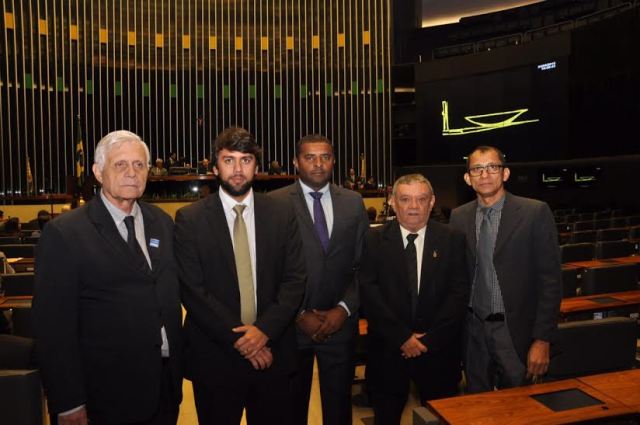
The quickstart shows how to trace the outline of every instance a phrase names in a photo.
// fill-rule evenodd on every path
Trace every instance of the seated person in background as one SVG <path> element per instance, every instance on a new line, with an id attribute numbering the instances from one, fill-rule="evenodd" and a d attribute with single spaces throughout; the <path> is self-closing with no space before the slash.
<path id="1" fill-rule="evenodd" d="M 42 231 L 44 227 L 51 219 L 52 218 L 50 214 L 47 210 L 40 210 L 38 213 L 37 217 L 37 221 L 39 226 L 39 230 L 35 230 L 31 235 L 33 237 L 40 237 Z"/>
<path id="2" fill-rule="evenodd" d="M 151 168 L 150 167 L 149 175 L 152 176 L 167 176 L 168 174 L 168 170 L 163 166 L 164 162 L 161 158 L 157 158 L 155 162 L 155 166 Z"/>
<path id="3" fill-rule="evenodd" d="M 367 180 L 363 187 L 366 189 L 375 189 L 377 188 L 377 184 L 376 179 L 372 176 L 370 176 Z"/>
<path id="4" fill-rule="evenodd" d="M 282 168 L 278 161 L 274 160 L 270 162 L 269 170 L 268 174 L 271 175 L 278 175 L 282 174 Z"/>
<path id="5" fill-rule="evenodd" d="M 366 211 L 370 222 L 375 222 L 377 217 L 377 211 L 375 207 L 372 206 L 368 208 L 367 209 Z"/>
<path id="6" fill-rule="evenodd" d="M 167 168 L 175 167 L 176 166 L 180 166 L 180 165 L 177 158 L 177 153 L 175 152 L 170 152 L 167 161 Z"/>
<path id="7" fill-rule="evenodd" d="M 6 221 L 6 220 L 4 217 L 4 213 L 1 209 L 0 211 L 0 233 L 3 233 L 4 231 L 4 225 Z"/>
<path id="8" fill-rule="evenodd" d="M 7 236 L 18 236 L 20 229 L 20 225 L 19 218 L 17 217 L 13 217 L 9 219 L 4 223 L 4 235 Z"/>
<path id="9" fill-rule="evenodd" d="M 356 175 L 355 169 L 354 168 L 350 168 L 349 170 L 349 174 L 348 174 L 344 183 L 344 187 L 349 189 L 354 190 L 358 188 L 359 179 Z"/>
<path id="10" fill-rule="evenodd" d="M 202 161 L 198 163 L 197 173 L 200 174 L 213 174 L 212 169 L 212 167 L 209 160 L 205 157 Z"/>

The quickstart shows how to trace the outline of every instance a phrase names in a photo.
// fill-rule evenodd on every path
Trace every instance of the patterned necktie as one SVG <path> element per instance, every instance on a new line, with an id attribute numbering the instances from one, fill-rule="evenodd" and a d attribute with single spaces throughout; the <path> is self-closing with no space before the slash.
<path id="1" fill-rule="evenodd" d="M 133 257 L 140 267 L 144 269 L 149 270 L 149 265 L 145 256 L 137 240 L 135 230 L 135 225 L 134 216 L 127 216 L 124 218 L 124 222 L 127 229 L 127 243 L 131 252 Z"/>
<path id="2" fill-rule="evenodd" d="M 472 307 L 475 313 L 483 319 L 492 313 L 491 308 L 491 301 L 492 293 L 491 289 L 493 278 L 493 269 L 492 265 L 493 259 L 493 248 L 491 238 L 491 227 L 490 222 L 491 208 L 482 208 L 483 216 L 479 232 L 477 246 L 476 255 L 477 261 L 474 285 Z"/>
<path id="3" fill-rule="evenodd" d="M 321 202 L 322 192 L 310 192 L 310 194 L 314 199 L 313 209 L 314 213 L 314 228 L 320 240 L 323 249 L 325 253 L 327 253 L 329 244 L 329 239 L 328 228 L 323 208 Z"/>
<path id="4" fill-rule="evenodd" d="M 240 295 L 241 315 L 241 320 L 243 324 L 250 325 L 254 323 L 256 319 L 256 314 L 255 297 L 252 268 L 247 229 L 242 215 L 246 205 L 238 204 L 233 208 L 236 214 L 233 230 L 234 248 L 234 254 Z"/>
<path id="5" fill-rule="evenodd" d="M 411 298 L 412 317 L 414 317 L 417 305 L 418 297 L 418 284 L 417 261 L 417 253 L 415 244 L 415 240 L 419 235 L 415 233 L 411 233 L 406 236 L 408 242 L 405 251 L 405 256 L 407 265 L 408 277 L 408 281 Z"/>

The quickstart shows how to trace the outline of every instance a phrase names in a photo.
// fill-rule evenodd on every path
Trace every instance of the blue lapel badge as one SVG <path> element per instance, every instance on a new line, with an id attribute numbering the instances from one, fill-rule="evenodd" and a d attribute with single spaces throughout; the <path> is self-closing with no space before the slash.
<path id="1" fill-rule="evenodd" d="M 152 238 L 151 237 L 149 244 L 150 246 L 154 248 L 158 248 L 160 244 L 160 241 L 158 239 Z"/>

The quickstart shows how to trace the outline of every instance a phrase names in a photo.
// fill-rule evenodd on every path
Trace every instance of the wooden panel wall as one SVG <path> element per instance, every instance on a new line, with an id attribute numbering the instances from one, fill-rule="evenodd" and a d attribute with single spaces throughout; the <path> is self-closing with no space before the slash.
<path id="1" fill-rule="evenodd" d="M 83 133 L 85 173 L 90 173 L 95 145 L 104 134 L 117 129 L 128 129 L 140 135 L 150 146 L 152 157 L 166 158 L 171 150 L 193 163 L 209 155 L 209 144 L 218 132 L 230 125 L 241 125 L 254 133 L 264 149 L 263 170 L 274 158 L 293 174 L 293 150 L 296 140 L 308 133 L 323 133 L 332 139 L 337 160 L 334 181 L 341 183 L 350 167 L 360 168 L 360 154 L 365 154 L 367 173 L 382 182 L 390 182 L 390 86 L 391 0 L 136 0 L 2 0 L 2 26 L 0 34 L 0 164 L 0 195 L 54 192 L 65 192 L 65 176 L 74 174 L 77 139 Z"/>

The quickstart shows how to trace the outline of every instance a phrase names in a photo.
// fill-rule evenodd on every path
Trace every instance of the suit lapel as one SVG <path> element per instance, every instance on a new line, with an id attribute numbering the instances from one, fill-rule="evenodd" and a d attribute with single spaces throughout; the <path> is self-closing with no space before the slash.
<path id="1" fill-rule="evenodd" d="M 422 298 L 423 294 L 429 297 L 434 294 L 432 292 L 434 288 L 431 284 L 432 277 L 439 262 L 439 234 L 431 228 L 434 226 L 428 226 L 425 233 L 425 239 L 423 249 L 421 269 L 420 288 L 419 296 Z"/>
<path id="2" fill-rule="evenodd" d="M 265 199 L 261 194 L 254 193 L 254 212 L 256 251 L 256 279 L 255 286 L 257 303 L 256 304 L 258 312 L 262 311 L 261 304 L 262 299 L 261 294 L 261 287 L 263 287 L 263 282 L 261 282 L 261 270 L 267 270 L 268 268 L 265 262 L 270 261 L 269 249 L 268 242 L 269 244 L 268 227 L 271 221 L 267 215 L 268 212 L 264 203 Z"/>
<path id="3" fill-rule="evenodd" d="M 398 221 L 394 219 L 384 233 L 383 238 L 386 248 L 384 252 L 383 258 L 397 269 L 399 282 L 404 282 L 405 290 L 401 291 L 401 295 L 407 297 L 406 300 L 410 303 L 411 295 L 411 291 L 408 284 L 409 280 L 404 243 Z"/>
<path id="4" fill-rule="evenodd" d="M 341 227 L 343 224 L 343 218 L 350 216 L 346 205 L 341 200 L 341 195 L 334 184 L 330 184 L 330 189 L 333 213 L 333 224 L 329 244 L 328 252 L 331 252 L 332 250 L 338 242 L 336 236 L 342 234 Z"/>
<path id="5" fill-rule="evenodd" d="M 122 263 L 127 265 L 138 272 L 148 275 L 148 271 L 144 273 L 141 268 L 137 266 L 132 256 L 127 244 L 120 234 L 111 215 L 104 204 L 100 196 L 98 194 L 88 205 L 88 213 L 97 231 L 112 249 L 120 259 Z"/>
<path id="6" fill-rule="evenodd" d="M 230 273 L 235 279 L 237 285 L 237 273 L 235 267 L 235 258 L 233 250 L 233 245 L 229 231 L 227 221 L 219 194 L 217 192 L 207 197 L 205 207 L 207 212 L 206 217 L 208 224 L 207 228 L 201 230 L 211 233 L 207 239 L 209 244 L 217 244 L 221 249 L 224 261 L 228 268 Z M 212 252 L 214 252 L 212 247 Z"/>
<path id="7" fill-rule="evenodd" d="M 143 215 L 145 235 L 145 242 L 148 254 L 152 265 L 151 274 L 155 276 L 159 271 L 159 260 L 161 257 L 160 253 L 164 248 L 164 242 L 162 239 L 164 235 L 155 216 L 150 211 L 147 205 L 139 202 L 140 209 Z M 150 242 L 153 240 L 153 244 Z"/>
<path id="8" fill-rule="evenodd" d="M 500 250 L 504 247 L 506 242 L 514 232 L 522 219 L 521 215 L 519 213 L 520 205 L 513 201 L 513 197 L 510 193 L 506 193 L 499 226 L 494 252 L 494 258 L 499 254 Z"/>
<path id="9" fill-rule="evenodd" d="M 476 263 L 476 250 L 477 246 L 476 225 L 476 221 L 477 199 L 469 207 L 468 211 L 466 211 L 463 217 L 465 229 L 466 241 L 467 239 L 468 252 L 471 256 L 471 263 L 474 264 Z"/>

